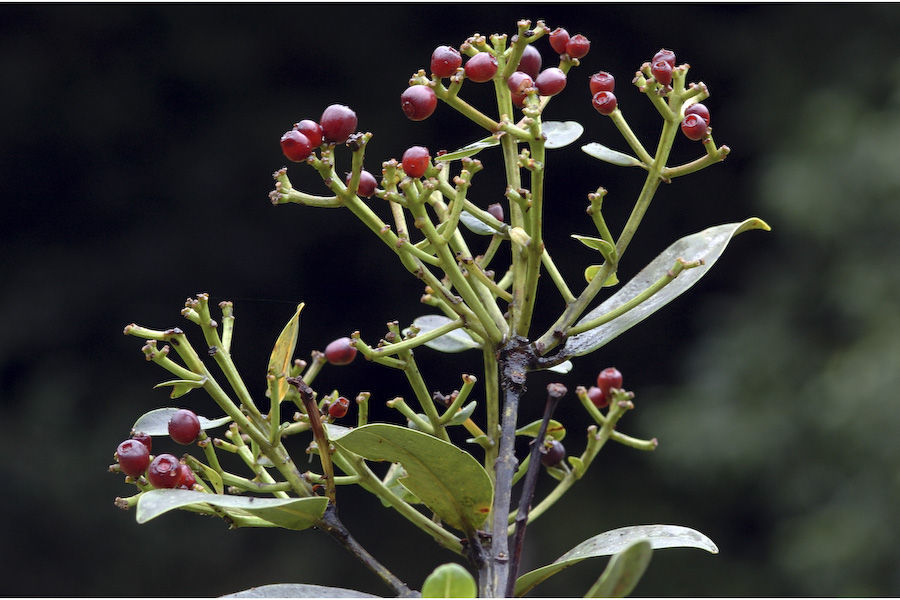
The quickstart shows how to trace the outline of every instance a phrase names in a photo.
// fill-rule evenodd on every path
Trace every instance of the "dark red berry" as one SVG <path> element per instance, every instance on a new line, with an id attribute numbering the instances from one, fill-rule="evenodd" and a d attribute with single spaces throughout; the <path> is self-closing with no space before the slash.
<path id="1" fill-rule="evenodd" d="M 666 60 L 659 60 L 654 62 L 651 68 L 651 73 L 657 82 L 665 86 L 669 85 L 672 80 L 672 72 L 673 68 Z"/>
<path id="2" fill-rule="evenodd" d="M 374 176 L 366 170 L 361 170 L 357 191 L 357 194 L 367 198 L 372 196 L 375 192 L 377 186 L 377 182 Z M 351 174 L 348 173 L 346 177 L 346 184 L 349 186 L 351 178 Z"/>
<path id="3" fill-rule="evenodd" d="M 557 27 L 549 36 L 549 41 L 551 46 L 558 54 L 562 54 L 566 53 L 566 46 L 570 39 L 569 33 L 565 29 Z"/>
<path id="4" fill-rule="evenodd" d="M 146 433 L 133 431 L 131 437 L 133 439 L 140 442 L 146 446 L 148 451 L 152 451 L 152 437 Z"/>
<path id="5" fill-rule="evenodd" d="M 614 91 L 615 83 L 615 79 L 609 72 L 601 71 L 591 76 L 589 84 L 592 96 L 601 91 L 607 91 L 611 92 Z"/>
<path id="6" fill-rule="evenodd" d="M 692 140 L 696 141 L 700 140 L 707 134 L 708 126 L 703 117 L 697 114 L 688 114 L 683 120 L 681 124 L 681 129 L 685 136 Z"/>
<path id="7" fill-rule="evenodd" d="M 404 153 L 402 159 L 402 166 L 405 174 L 410 177 L 415 178 L 419 178 L 424 175 L 430 163 L 430 156 L 427 148 L 420 146 L 414 146 L 407 149 Z"/>
<path id="8" fill-rule="evenodd" d="M 609 404 L 609 399 L 601 388 L 592 385 L 587 391 L 587 394 L 592 403 L 599 408 L 603 408 Z"/>
<path id="9" fill-rule="evenodd" d="M 551 67 L 541 72 L 535 81 L 535 84 L 541 96 L 552 96 L 557 94 L 565 88 L 566 82 L 566 75 L 562 70 L 556 67 Z"/>
<path id="10" fill-rule="evenodd" d="M 161 454 L 154 459 L 150 464 L 147 470 L 147 478 L 152 485 L 156 488 L 172 489 L 178 486 L 182 480 L 181 464 L 177 458 L 170 454 Z"/>
<path id="11" fill-rule="evenodd" d="M 177 487 L 183 489 L 191 490 L 196 483 L 195 475 L 192 470 L 185 463 L 179 463 L 179 481 Z"/>
<path id="12" fill-rule="evenodd" d="M 146 470 L 150 462 L 149 455 L 149 450 L 146 445 L 135 439 L 130 439 L 119 444 L 116 451 L 116 458 L 118 461 L 122 472 L 128 475 L 136 478 L 143 474 Z"/>
<path id="13" fill-rule="evenodd" d="M 357 353 L 357 349 L 351 345 L 351 338 L 343 337 L 335 340 L 328 344 L 325 350 L 325 356 L 329 363 L 333 365 L 346 365 L 352 362 L 355 358 Z"/>
<path id="14" fill-rule="evenodd" d="M 468 79 L 478 83 L 490 81 L 497 71 L 498 65 L 496 58 L 491 54 L 487 52 L 480 52 L 473 56 L 466 62 L 465 69 L 465 74 Z"/>
<path id="15" fill-rule="evenodd" d="M 707 127 L 710 123 L 710 113 L 707 107 L 700 103 L 696 103 L 686 108 L 684 112 L 685 116 L 692 114 L 695 114 L 703 118 L 707 125 Z"/>
<path id="16" fill-rule="evenodd" d="M 455 48 L 447 46 L 439 46 L 434 51 L 431 58 L 431 72 L 439 77 L 449 77 L 455 74 L 456 70 L 462 65 L 462 59 L 459 51 Z"/>
<path id="17" fill-rule="evenodd" d="M 518 66 L 517 65 L 517 70 L 528 75 L 533 79 L 537 77 L 542 65 L 542 59 L 538 50 L 531 45 L 527 45 L 524 50 Z"/>
<path id="18" fill-rule="evenodd" d="M 593 96 L 592 103 L 595 109 L 602 114 L 609 115 L 616 109 L 617 104 L 617 100 L 614 94 L 608 91 L 600 91 Z"/>
<path id="19" fill-rule="evenodd" d="M 597 386 L 608 400 L 610 397 L 610 390 L 614 388 L 617 389 L 621 389 L 623 381 L 623 376 L 615 367 L 610 367 L 602 370 L 597 377 Z"/>
<path id="20" fill-rule="evenodd" d="M 520 93 L 512 92 L 511 97 L 512 103 L 519 108 L 524 108 L 526 99 L 528 95 L 524 93 Z"/>
<path id="21" fill-rule="evenodd" d="M 665 49 L 660 49 L 654 56 L 651 62 L 653 64 L 661 60 L 667 62 L 674 70 L 676 59 L 675 53 L 671 50 Z"/>
<path id="22" fill-rule="evenodd" d="M 323 138 L 326 142 L 333 143 L 342 143 L 346 141 L 350 135 L 356 131 L 357 125 L 357 116 L 355 112 L 347 106 L 338 104 L 334 104 L 326 108 L 319 121 L 323 134 Z"/>
<path id="23" fill-rule="evenodd" d="M 494 218 L 501 222 L 505 221 L 504 220 L 504 211 L 502 205 L 498 203 L 488 205 L 487 210 Z"/>
<path id="24" fill-rule="evenodd" d="M 328 406 L 328 414 L 333 418 L 338 419 L 344 417 L 348 412 L 350 403 L 346 397 L 341 396 Z"/>
<path id="25" fill-rule="evenodd" d="M 531 76 L 521 71 L 513 72 L 507 80 L 507 84 L 512 93 L 522 95 L 528 89 L 534 86 L 534 82 Z"/>
<path id="26" fill-rule="evenodd" d="M 433 114 L 437 105 L 437 98 L 433 89 L 426 85 L 415 85 L 407 88 L 401 95 L 401 107 L 406 116 L 411 120 L 416 121 L 424 120 Z"/>
<path id="27" fill-rule="evenodd" d="M 590 47 L 590 41 L 584 36 L 580 34 L 577 34 L 568 41 L 566 45 L 566 52 L 571 58 L 578 59 L 582 58 L 588 54 Z"/>
<path id="28" fill-rule="evenodd" d="M 562 461 L 566 453 L 565 449 L 562 443 L 557 440 L 551 440 L 550 442 L 542 445 L 540 449 L 541 455 L 541 460 L 542 464 L 548 467 L 555 467 Z"/>
<path id="29" fill-rule="evenodd" d="M 197 438 L 201 430 L 200 422 L 197 416 L 193 411 L 186 409 L 180 409 L 172 415 L 168 423 L 168 431 L 171 438 L 176 442 L 183 445 L 187 445 L 193 443 Z"/>
<path id="30" fill-rule="evenodd" d="M 304 119 L 294 125 L 294 129 L 305 135 L 314 149 L 322 145 L 323 137 L 322 127 L 316 122 L 308 119 Z"/>
<path id="31" fill-rule="evenodd" d="M 282 152 L 288 159 L 294 162 L 303 162 L 312 152 L 312 146 L 308 138 L 302 133 L 294 129 L 283 134 L 280 141 Z"/>

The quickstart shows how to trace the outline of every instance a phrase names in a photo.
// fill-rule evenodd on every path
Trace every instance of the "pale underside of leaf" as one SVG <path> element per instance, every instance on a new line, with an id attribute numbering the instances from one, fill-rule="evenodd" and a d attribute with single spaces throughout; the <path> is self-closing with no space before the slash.
<path id="1" fill-rule="evenodd" d="M 614 150 L 596 142 L 593 142 L 581 147 L 584 152 L 593 157 L 618 166 L 643 166 L 642 162 L 636 158 L 627 154 Z"/>
<path id="2" fill-rule="evenodd" d="M 460 352 L 471 349 L 477 349 L 481 346 L 472 339 L 464 329 L 459 328 L 427 342 L 423 345 L 442 352 L 453 353 Z M 419 329 L 420 335 L 452 322 L 448 317 L 441 315 L 423 315 L 413 320 L 413 325 Z M 408 328 L 403 330 L 403 335 L 408 335 L 410 330 Z"/>
<path id="3" fill-rule="evenodd" d="M 545 144 L 545 148 L 550 149 L 557 149 L 571 144 L 581 136 L 584 130 L 582 125 L 574 121 L 548 121 L 542 123 L 542 131 L 546 139 Z"/>
<path id="4" fill-rule="evenodd" d="M 308 584 L 283 583 L 285 584 L 273 584 L 260 586 L 223 596 L 221 598 L 379 598 L 377 596 L 349 589 Z"/>
<path id="5" fill-rule="evenodd" d="M 168 423 L 172 415 L 180 409 L 168 407 L 150 411 L 139 417 L 132 427 L 134 431 L 144 433 L 151 436 L 155 436 L 168 435 Z M 225 416 L 211 420 L 203 416 L 198 416 L 202 430 L 212 429 L 226 424 L 230 422 L 232 418 Z"/>

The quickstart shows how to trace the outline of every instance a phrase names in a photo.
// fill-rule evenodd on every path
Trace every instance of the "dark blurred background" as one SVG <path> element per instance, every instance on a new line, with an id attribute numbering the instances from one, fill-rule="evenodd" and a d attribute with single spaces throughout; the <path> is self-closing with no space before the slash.
<path id="1" fill-rule="evenodd" d="M 661 47 L 671 47 L 709 87 L 715 140 L 734 149 L 726 162 L 662 188 L 621 269 L 625 280 L 673 240 L 711 225 L 761 215 L 774 232 L 743 234 L 701 283 L 655 316 L 577 365 L 563 380 L 572 390 L 612 363 L 622 371 L 639 407 L 619 427 L 630 434 L 661 439 L 655 454 L 608 447 L 587 479 L 530 529 L 526 569 L 545 564 L 594 533 L 634 523 L 674 523 L 697 528 L 719 543 L 718 557 L 691 549 L 657 552 L 637 596 L 900 596 L 899 511 L 900 270 L 896 266 L 900 220 L 900 10 L 895 4 L 855 5 L 364 5 L 333 5 L 0 6 L 0 189 L 3 197 L 0 242 L 0 424 L 3 594 L 54 596 L 211 596 L 277 581 L 340 585 L 384 595 L 389 590 L 317 531 L 227 530 L 222 522 L 178 512 L 141 526 L 112 502 L 132 490 L 105 468 L 138 414 L 176 402 L 212 417 L 219 410 L 199 392 L 175 401 L 153 386 L 167 375 L 142 359 L 140 340 L 120 334 L 126 323 L 192 329 L 178 314 L 186 297 L 200 291 L 236 302 L 235 358 L 253 392 L 261 397 L 270 347 L 298 300 L 306 301 L 299 348 L 303 355 L 357 329 L 374 341 L 391 319 L 407 322 L 430 310 L 418 304 L 421 286 L 345 211 L 269 205 L 270 173 L 284 164 L 277 138 L 297 120 L 317 117 L 328 103 L 347 103 L 358 112 L 360 129 L 375 132 L 365 164 L 370 171 L 414 143 L 452 150 L 485 134 L 442 105 L 430 120 L 412 124 L 399 110 L 398 94 L 438 44 L 458 45 L 471 33 L 513 32 L 523 16 L 589 36 L 593 47 L 545 118 L 580 121 L 586 129 L 583 139 L 626 149 L 610 122 L 590 108 L 587 79 L 595 70 L 615 73 L 620 106 L 648 147 L 654 147 L 659 117 L 628 81 L 635 69 Z M 641 174 L 590 159 L 575 144 L 550 156 L 546 219 L 548 244 L 563 272 L 575 282 L 594 257 L 567 234 L 590 234 L 586 194 L 603 184 L 610 223 L 619 228 L 641 184 Z M 451 554 L 428 548 L 431 541 L 360 491 L 346 490 L 341 513 L 363 544 L 413 587 Z M 348 368 L 326 368 L 317 381 L 320 392 L 372 390 L 374 406 L 408 392 L 402 377 L 360 360 Z M 448 357 L 423 350 L 419 359 L 431 386 L 448 392 L 481 364 L 477 352 Z M 539 595 L 582 595 L 604 566 L 599 560 L 582 563 L 536 589 Z M 500 199 L 497 153 L 485 152 L 472 197 L 483 206 Z M 586 420 L 574 399 L 560 409 L 571 453 L 581 453 Z M 521 421 L 538 418 L 548 375 L 535 375 Z M 295 185 L 317 194 L 325 190 L 310 168 L 289 167 Z M 551 289 L 536 320 L 547 325 L 560 307 Z M 487 88 L 466 83 L 463 96 L 486 108 Z M 693 158 L 700 146 L 678 136 L 675 159 Z M 546 67 L 555 60 L 545 40 L 540 43 Z M 159 438 L 159 451 L 178 449 Z"/>

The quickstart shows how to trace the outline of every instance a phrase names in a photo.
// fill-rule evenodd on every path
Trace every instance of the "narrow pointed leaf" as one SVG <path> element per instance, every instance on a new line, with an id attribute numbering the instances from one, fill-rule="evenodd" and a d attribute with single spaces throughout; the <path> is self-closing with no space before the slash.
<path id="1" fill-rule="evenodd" d="M 654 549 L 646 539 L 634 543 L 624 550 L 612 556 L 605 570 L 588 592 L 585 597 L 594 598 L 620 598 L 628 596 L 637 584 L 648 566 Z"/>
<path id="2" fill-rule="evenodd" d="M 515 589 L 515 596 L 522 596 L 551 576 L 585 559 L 612 555 L 622 551 L 636 541 L 647 540 L 653 549 L 677 547 L 685 547 L 702 549 L 714 554 L 718 552 L 718 548 L 708 537 L 697 531 L 686 527 L 670 525 L 640 525 L 620 528 L 602 533 L 581 543 L 552 563 L 524 574 L 517 579 Z"/>
<path id="3" fill-rule="evenodd" d="M 222 598 L 343 598 L 379 598 L 377 596 L 349 589 L 308 584 L 285 583 L 287 584 L 273 584 L 256 587 L 223 596 Z"/>
<path id="4" fill-rule="evenodd" d="M 645 319 L 689 289 L 708 272 L 722 254 L 732 238 L 742 232 L 754 229 L 771 230 L 765 222 L 756 217 L 741 222 L 716 226 L 678 240 L 659 255 L 614 295 L 580 319 L 579 323 L 599 317 L 626 303 L 665 275 L 679 257 L 689 261 L 703 259 L 703 265 L 683 271 L 670 283 L 646 301 L 618 317 L 598 327 L 571 337 L 565 343 L 563 354 L 570 356 L 578 356 L 590 353 Z"/>
<path id="5" fill-rule="evenodd" d="M 151 436 L 155 436 L 168 435 L 168 423 L 174 413 L 180 409 L 168 407 L 152 410 L 139 417 L 132 427 L 134 431 L 142 432 Z M 216 428 L 231 422 L 231 417 L 225 416 L 212 420 L 203 416 L 197 415 L 202 429 L 205 430 Z"/>
<path id="6" fill-rule="evenodd" d="M 211 484 L 216 494 L 224 494 L 224 483 L 220 474 L 212 468 L 202 463 L 199 463 L 204 472 L 204 476 Z"/>
<path id="7" fill-rule="evenodd" d="M 328 501 L 326 497 L 292 498 L 283 499 L 247 496 L 237 496 L 210 494 L 189 490 L 165 489 L 156 489 L 143 493 L 138 500 L 136 511 L 136 519 L 138 523 L 144 523 L 174 509 L 189 507 L 193 505 L 211 505 L 242 514 L 255 516 L 274 526 L 296 530 L 301 530 L 313 526 L 324 513 Z"/>
<path id="8" fill-rule="evenodd" d="M 556 440 L 560 440 L 564 439 L 566 432 L 565 427 L 558 421 L 551 419 L 548 423 L 546 432 L 546 436 Z M 537 420 L 516 430 L 516 436 L 537 437 L 542 420 Z"/>
<path id="9" fill-rule="evenodd" d="M 489 475 L 474 457 L 454 445 L 424 433 L 400 426 L 378 423 L 356 428 L 333 442 L 344 449 L 360 455 L 369 460 L 399 462 L 409 475 L 398 481 L 448 524 L 463 531 L 472 532 L 484 522 L 490 509 L 493 495 L 493 489 Z"/>
<path id="10" fill-rule="evenodd" d="M 613 262 L 616 252 L 614 246 L 603 239 L 592 237 L 573 234 L 570 236 L 579 241 L 586 246 L 600 252 L 606 260 Z"/>
<path id="11" fill-rule="evenodd" d="M 477 405 L 477 401 L 471 401 L 463 407 L 448 421 L 447 425 L 453 426 L 454 425 L 460 425 L 471 417 Z"/>
<path id="12" fill-rule="evenodd" d="M 460 222 L 468 229 L 472 232 L 481 235 L 494 235 L 497 231 L 468 212 L 464 210 L 460 213 Z"/>
<path id="13" fill-rule="evenodd" d="M 478 595 L 476 582 L 471 574 L 463 566 L 453 563 L 438 566 L 426 579 L 422 588 L 422 598 L 476 598 Z"/>
<path id="14" fill-rule="evenodd" d="M 452 353 L 461 352 L 467 350 L 480 348 L 480 345 L 472 339 L 464 329 L 460 328 L 452 331 L 426 343 L 424 345 L 430 348 L 443 352 Z M 419 329 L 419 335 L 426 333 L 453 321 L 444 315 L 425 315 L 417 318 L 413 321 L 413 325 Z M 409 328 L 403 330 L 404 335 L 408 334 Z"/>
<path id="15" fill-rule="evenodd" d="M 154 389 L 167 386 L 171 386 L 173 388 L 169 398 L 174 399 L 180 397 L 186 394 L 195 388 L 202 387 L 206 382 L 208 378 L 204 378 L 200 380 L 187 380 L 181 379 L 175 380 L 171 380 L 157 384 Z"/>
<path id="16" fill-rule="evenodd" d="M 643 164 L 640 160 L 634 157 L 612 149 L 598 143 L 594 142 L 581 147 L 584 152 L 593 157 L 612 164 L 620 166 L 642 166 Z"/>
<path id="17" fill-rule="evenodd" d="M 272 402 L 281 402 L 285 396 L 287 389 L 286 377 L 289 372 L 299 333 L 299 317 L 305 303 L 300 303 L 297 307 L 295 313 L 285 326 L 276 341 L 269 360 L 267 373 L 276 377 L 271 389 L 275 391 L 276 397 L 271 398 Z"/>
<path id="18" fill-rule="evenodd" d="M 469 144 L 455 151 L 435 157 L 435 161 L 446 162 L 472 156 L 484 149 L 501 144 L 499 138 L 491 136 Z"/>
<path id="19" fill-rule="evenodd" d="M 570 144 L 579 138 L 582 134 L 584 130 L 582 125 L 573 121 L 549 121 L 542 123 L 542 131 L 546 138 L 545 144 L 545 148 L 550 149 L 560 148 Z"/>

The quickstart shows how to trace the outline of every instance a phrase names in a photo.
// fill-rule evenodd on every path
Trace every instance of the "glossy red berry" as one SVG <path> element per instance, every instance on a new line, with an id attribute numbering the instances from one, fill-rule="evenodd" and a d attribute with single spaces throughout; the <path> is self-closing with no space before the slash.
<path id="1" fill-rule="evenodd" d="M 322 145 L 323 137 L 322 127 L 316 122 L 309 119 L 304 119 L 294 125 L 294 129 L 306 136 L 313 148 L 316 148 Z"/>
<path id="2" fill-rule="evenodd" d="M 609 404 L 609 399 L 601 388 L 592 385 L 587 391 L 587 394 L 592 403 L 599 408 L 603 408 Z"/>
<path id="3" fill-rule="evenodd" d="M 562 461 L 566 453 L 565 449 L 562 443 L 557 440 L 551 440 L 550 442 L 542 445 L 540 449 L 541 455 L 541 460 L 542 464 L 548 467 L 555 467 Z"/>
<path id="4" fill-rule="evenodd" d="M 426 85 L 415 85 L 407 88 L 401 95 L 401 107 L 405 115 L 411 120 L 416 121 L 420 121 L 425 119 L 432 115 L 436 108 L 437 104 L 437 98 L 433 89 Z"/>
<path id="5" fill-rule="evenodd" d="M 348 412 L 350 403 L 346 397 L 341 396 L 328 406 L 328 414 L 333 418 L 338 419 L 344 417 Z"/>
<path id="6" fill-rule="evenodd" d="M 415 178 L 421 178 L 425 173 L 430 163 L 430 155 L 427 148 L 420 146 L 414 146 L 407 149 L 404 153 L 402 159 L 402 166 L 405 174 L 410 177 Z"/>
<path id="7" fill-rule="evenodd" d="M 171 489 L 177 487 L 182 482 L 181 464 L 177 458 L 170 454 L 161 454 L 154 459 L 150 464 L 147 470 L 147 480 L 156 488 Z"/>
<path id="8" fill-rule="evenodd" d="M 512 102 L 516 107 L 520 108 L 524 108 L 526 99 L 528 94 L 523 93 L 511 92 L 511 98 Z"/>
<path id="9" fill-rule="evenodd" d="M 614 91 L 615 83 L 615 79 L 609 72 L 601 71 L 591 76 L 589 84 L 592 96 L 601 91 L 607 91 L 611 92 Z"/>
<path id="10" fill-rule="evenodd" d="M 534 86 L 534 82 L 531 76 L 521 71 L 516 71 L 511 74 L 507 81 L 507 85 L 513 94 L 524 94 L 524 91 Z"/>
<path id="11" fill-rule="evenodd" d="M 665 86 L 669 85 L 672 81 L 672 67 L 666 60 L 661 60 L 654 62 L 651 68 L 651 73 L 657 82 Z"/>
<path id="12" fill-rule="evenodd" d="M 456 70 L 461 66 L 462 60 L 460 52 L 455 48 L 448 46 L 439 46 L 434 51 L 431 58 L 431 72 L 439 77 L 449 77 L 455 74 Z"/>
<path id="13" fill-rule="evenodd" d="M 664 49 L 660 49 L 654 56 L 650 63 L 653 64 L 661 60 L 667 62 L 674 70 L 676 59 L 676 55 L 672 50 Z"/>
<path id="14" fill-rule="evenodd" d="M 569 33 L 564 28 L 556 28 L 549 36 L 549 41 L 551 46 L 558 54 L 562 54 L 566 53 L 566 46 L 570 39 Z"/>
<path id="15" fill-rule="evenodd" d="M 196 478 L 192 470 L 185 463 L 179 463 L 179 481 L 177 487 L 180 489 L 192 489 L 196 482 Z"/>
<path id="16" fill-rule="evenodd" d="M 488 214 L 489 213 L 500 222 L 504 222 L 504 211 L 502 205 L 498 203 L 488 205 L 487 210 Z"/>
<path id="17" fill-rule="evenodd" d="M 617 389 L 621 389 L 623 382 L 623 374 L 613 367 L 609 367 L 602 370 L 597 377 L 597 386 L 603 393 L 608 400 L 610 397 L 610 390 L 614 388 Z"/>
<path id="18" fill-rule="evenodd" d="M 193 443 L 197 438 L 201 430 L 200 422 L 197 416 L 193 411 L 186 409 L 180 409 L 172 415 L 168 423 L 168 431 L 171 438 L 176 442 L 183 445 L 187 445 Z"/>
<path id="19" fill-rule="evenodd" d="M 588 54 L 590 47 L 590 41 L 585 36 L 578 34 L 570 38 L 566 45 L 566 52 L 571 58 L 578 59 L 582 58 Z"/>
<path id="20" fill-rule="evenodd" d="M 478 83 L 490 81 L 497 72 L 498 64 L 496 58 L 488 52 L 480 52 L 473 56 L 466 62 L 465 69 L 465 74 L 468 79 Z"/>
<path id="21" fill-rule="evenodd" d="M 146 445 L 135 439 L 130 439 L 119 444 L 116 451 L 116 458 L 120 466 L 121 471 L 128 475 L 136 478 L 143 474 L 150 463 L 149 454 L 149 450 Z"/>
<path id="22" fill-rule="evenodd" d="M 147 447 L 148 452 L 152 450 L 152 437 L 148 434 L 140 432 L 133 431 L 130 438 L 140 442 Z"/>
<path id="23" fill-rule="evenodd" d="M 524 50 L 518 66 L 517 65 L 517 70 L 528 75 L 533 79 L 537 77 L 542 65 L 542 58 L 539 51 L 534 47 L 530 45 L 527 45 Z"/>
<path id="24" fill-rule="evenodd" d="M 692 140 L 696 141 L 700 140 L 707 134 L 708 126 L 703 117 L 697 114 L 688 114 L 683 120 L 681 124 L 681 129 L 685 136 Z"/>
<path id="25" fill-rule="evenodd" d="M 703 118 L 707 125 L 707 127 L 710 123 L 710 113 L 708 109 L 704 104 L 700 103 L 696 103 L 686 108 L 684 112 L 685 116 L 692 114 L 695 114 Z"/>
<path id="26" fill-rule="evenodd" d="M 357 353 L 357 349 L 351 345 L 351 340 L 347 337 L 342 337 L 333 341 L 326 346 L 325 352 L 325 356 L 330 364 L 340 366 L 350 364 L 355 358 Z"/>
<path id="27" fill-rule="evenodd" d="M 610 115 L 617 108 L 617 100 L 614 94 L 608 91 L 601 91 L 593 95 L 592 104 L 597 111 L 605 115 Z"/>
<path id="28" fill-rule="evenodd" d="M 535 81 L 535 84 L 541 96 L 552 96 L 557 94 L 565 88 L 566 82 L 566 75 L 562 70 L 556 67 L 551 67 L 541 72 Z"/>
<path id="29" fill-rule="evenodd" d="M 308 138 L 302 133 L 295 129 L 293 129 L 283 134 L 280 141 L 282 152 L 288 159 L 294 162 L 302 162 L 311 154 L 313 148 Z"/>
<path id="30" fill-rule="evenodd" d="M 357 116 L 355 112 L 347 106 L 338 104 L 334 104 L 325 109 L 319 121 L 323 134 L 323 138 L 326 142 L 333 143 L 343 143 L 356 131 L 357 125 Z"/>
<path id="31" fill-rule="evenodd" d="M 377 186 L 377 182 L 374 176 L 366 170 L 361 170 L 357 191 L 357 194 L 366 198 L 370 197 L 375 193 Z M 348 173 L 345 180 L 347 185 L 349 186 L 351 178 L 351 174 Z"/>

